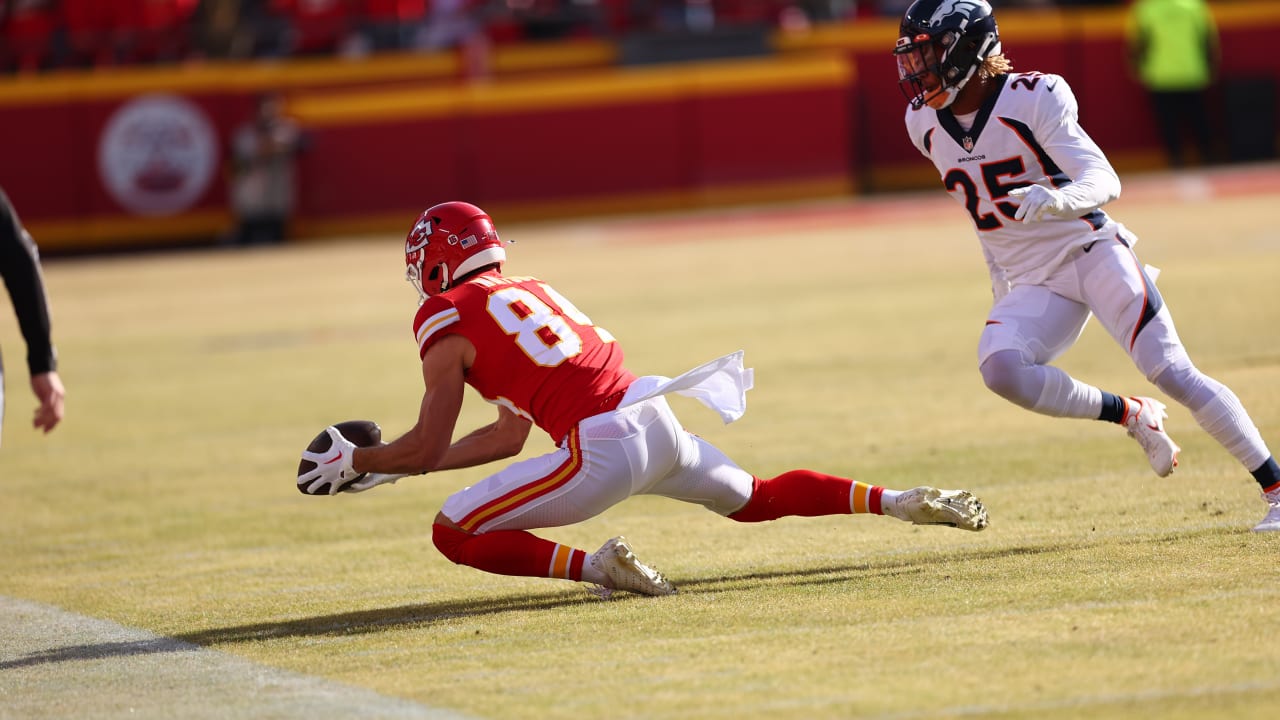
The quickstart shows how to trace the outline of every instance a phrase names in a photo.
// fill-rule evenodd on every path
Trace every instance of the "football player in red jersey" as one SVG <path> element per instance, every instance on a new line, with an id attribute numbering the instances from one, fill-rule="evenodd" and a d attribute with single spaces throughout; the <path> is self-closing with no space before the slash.
<path id="1" fill-rule="evenodd" d="M 470 203 L 450 202 L 430 207 L 417 219 L 406 240 L 407 275 L 422 299 L 413 324 L 426 388 L 415 427 L 389 444 L 358 449 L 331 426 L 327 429 L 334 442 L 313 471 L 298 479 L 306 492 L 363 491 L 411 474 L 475 466 L 517 455 L 535 423 L 557 443 L 555 451 L 510 465 L 449 497 L 435 519 L 432 536 L 438 549 L 452 561 L 496 574 L 559 578 L 588 583 L 605 596 L 618 589 L 651 596 L 675 593 L 672 583 L 637 559 L 624 538 L 613 538 L 593 553 L 540 538 L 527 530 L 568 525 L 591 518 L 632 495 L 653 494 L 695 503 L 740 522 L 759 522 L 783 517 L 862 513 L 890 515 L 909 522 L 981 530 L 988 524 L 985 508 L 971 493 L 925 487 L 899 491 L 805 470 L 794 470 L 766 480 L 752 476 L 707 442 L 684 430 L 663 396 L 673 392 L 693 396 L 731 422 L 743 414 L 753 371 L 743 368 L 741 351 L 725 356 L 674 378 L 634 375 L 624 367 L 621 345 L 555 289 L 537 278 L 504 276 L 505 249 L 488 214 Z M 498 408 L 496 421 L 451 442 L 467 384 Z"/>
<path id="2" fill-rule="evenodd" d="M 1074 343 L 1094 315 L 1153 384 L 1190 411 L 1199 425 L 1254 475 L 1268 509 L 1255 531 L 1280 531 L 1280 468 L 1240 401 L 1228 387 L 1198 370 L 1189 357 L 1154 281 L 1156 273 L 1139 262 L 1132 248 L 1138 237 L 1100 208 L 1120 196 L 1120 180 L 1104 154 L 1079 124 L 1076 99 L 1064 78 L 1050 74 L 1014 71 L 1003 54 L 992 7 L 984 0 L 917 0 L 905 11 L 895 49 L 901 86 L 909 101 L 904 120 L 912 143 L 937 167 L 944 186 L 969 213 L 990 271 L 994 301 L 979 343 L 979 369 L 988 388 L 1009 401 L 1043 415 L 1110 421 L 1121 425 L 1142 446 L 1155 473 L 1164 478 L 1177 466 L 1180 449 L 1164 431 L 1165 405 L 1151 397 L 1123 397 L 1080 382 L 1051 363 Z"/>

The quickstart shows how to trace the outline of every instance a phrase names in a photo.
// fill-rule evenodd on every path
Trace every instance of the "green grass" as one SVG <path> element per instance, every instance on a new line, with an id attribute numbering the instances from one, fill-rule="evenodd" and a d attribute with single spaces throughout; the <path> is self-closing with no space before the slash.
<path id="1" fill-rule="evenodd" d="M 28 428 L 32 405 L 15 321 L 0 321 L 0 346 L 6 350 L 8 411 L 0 462 L 0 592 L 220 649 L 249 659 L 487 718 L 1144 717 L 1269 717 L 1280 700 L 1280 648 L 1271 637 L 1280 622 L 1280 538 L 1250 534 L 1263 509 L 1253 480 L 1176 405 L 1168 425 L 1184 448 L 1183 465 L 1168 481 L 1152 476 L 1137 446 L 1112 425 L 1036 417 L 989 394 L 976 372 L 976 343 L 990 298 L 984 267 L 964 214 L 944 198 L 928 195 L 885 212 L 834 212 L 830 204 L 769 212 L 505 227 L 513 273 L 541 275 L 624 343 L 632 370 L 670 375 L 742 347 L 758 381 L 745 419 L 728 427 L 691 401 L 673 400 L 685 423 L 760 476 L 806 466 L 900 489 L 923 484 L 971 488 L 989 507 L 993 525 L 981 534 L 913 527 L 879 517 L 795 519 L 744 526 L 674 501 L 637 497 L 586 523 L 539 534 L 590 550 L 620 532 L 681 588 L 678 596 L 597 602 L 573 583 L 492 576 L 448 563 L 430 544 L 430 521 L 449 492 L 484 475 L 480 469 L 416 478 L 355 497 L 305 498 L 291 485 L 300 450 L 325 423 L 371 417 L 394 435 L 412 424 L 422 387 L 410 328 L 415 294 L 401 279 L 400 240 L 384 237 L 237 252 L 200 252 L 53 261 L 46 267 L 68 400 L 65 424 L 44 438 Z M 1259 195 L 1213 200 L 1118 202 L 1114 214 L 1141 236 L 1140 257 L 1165 271 L 1159 282 L 1196 364 L 1235 389 L 1274 448 L 1280 443 L 1280 314 L 1274 279 L 1280 265 L 1274 198 Z M 1121 393 L 1155 393 L 1095 322 L 1060 364 L 1081 378 Z M 494 411 L 472 395 L 459 429 L 489 422 Z M 546 452 L 551 442 L 535 433 L 527 454 Z"/>

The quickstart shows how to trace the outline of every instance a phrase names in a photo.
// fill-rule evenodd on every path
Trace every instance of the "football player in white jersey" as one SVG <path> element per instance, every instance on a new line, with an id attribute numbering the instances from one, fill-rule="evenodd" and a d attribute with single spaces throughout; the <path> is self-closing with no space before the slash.
<path id="1" fill-rule="evenodd" d="M 1153 385 L 1189 409 L 1196 422 L 1253 474 L 1269 507 L 1254 531 L 1280 531 L 1280 468 L 1240 401 L 1228 387 L 1201 372 L 1189 358 L 1150 271 L 1138 261 L 1132 249 L 1138 238 L 1100 208 L 1120 195 L 1120 181 L 1104 154 L 1079 124 L 1076 99 L 1063 77 L 1035 72 L 1016 72 L 1003 54 L 992 7 L 984 0 L 917 0 L 905 11 L 895 49 L 901 87 L 910 102 L 904 120 L 913 145 L 937 166 L 945 189 L 967 209 L 991 274 L 994 302 L 979 343 L 979 368 L 987 388 L 1019 406 L 1049 416 L 1104 420 L 1119 424 L 1142 446 L 1154 471 L 1163 478 L 1177 467 L 1180 448 L 1164 431 L 1165 405 L 1154 398 L 1113 394 L 1077 380 L 1050 363 L 1076 342 L 1090 316 L 1096 317 Z"/>

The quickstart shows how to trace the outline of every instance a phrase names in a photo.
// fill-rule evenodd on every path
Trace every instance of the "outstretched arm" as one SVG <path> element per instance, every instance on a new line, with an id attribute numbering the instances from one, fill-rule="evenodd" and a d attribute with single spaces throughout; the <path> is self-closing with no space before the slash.
<path id="1" fill-rule="evenodd" d="M 431 471 L 469 467 L 512 456 L 521 451 L 532 423 L 505 408 L 500 408 L 497 420 L 464 436 L 455 443 L 451 441 L 461 407 L 465 385 L 465 372 L 474 360 L 475 350 L 470 341 L 460 335 L 450 335 L 431 346 L 423 358 L 423 378 L 426 387 L 416 425 L 401 437 L 384 446 L 358 449 L 353 454 L 353 467 L 359 472 L 420 474 Z"/>
<path id="2" fill-rule="evenodd" d="M 522 450 L 531 429 L 531 422 L 504 407 L 499 407 L 496 421 L 470 433 L 452 444 L 434 470 L 446 470 L 470 467 L 514 456 Z"/>

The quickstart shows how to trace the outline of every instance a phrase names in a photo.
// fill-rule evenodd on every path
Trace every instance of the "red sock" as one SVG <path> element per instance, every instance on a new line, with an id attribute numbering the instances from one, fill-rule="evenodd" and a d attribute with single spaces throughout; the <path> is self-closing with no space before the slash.
<path id="1" fill-rule="evenodd" d="M 495 574 L 518 576 L 559 578 L 580 581 L 586 552 L 539 538 L 525 531 L 507 530 L 474 535 L 439 524 L 433 524 L 433 541 L 442 554 L 454 563 L 464 565 Z"/>
<path id="2" fill-rule="evenodd" d="M 752 495 L 746 506 L 728 517 L 739 522 L 760 522 L 791 516 L 804 516 L 808 517 L 863 512 L 881 514 L 880 501 L 883 487 L 870 486 L 845 478 L 827 475 L 807 470 L 793 470 L 768 480 L 755 479 Z"/>

